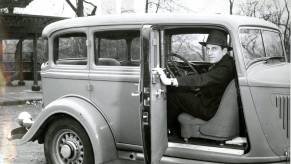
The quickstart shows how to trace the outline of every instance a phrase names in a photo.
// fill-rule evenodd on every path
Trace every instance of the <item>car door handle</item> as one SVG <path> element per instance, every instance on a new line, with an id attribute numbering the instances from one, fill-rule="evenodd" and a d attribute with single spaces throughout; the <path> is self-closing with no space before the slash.
<path id="1" fill-rule="evenodd" d="M 155 94 L 157 97 L 161 95 L 165 95 L 165 90 L 161 89 L 158 89 L 155 93 Z"/>

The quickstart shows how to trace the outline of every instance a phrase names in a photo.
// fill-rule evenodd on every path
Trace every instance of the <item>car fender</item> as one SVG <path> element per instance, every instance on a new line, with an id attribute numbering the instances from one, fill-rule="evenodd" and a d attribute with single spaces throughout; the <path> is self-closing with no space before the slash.
<path id="1" fill-rule="evenodd" d="M 55 116 L 58 115 L 67 115 L 75 119 L 83 126 L 87 133 L 91 141 L 92 147 L 93 147 L 95 163 L 102 163 L 113 160 L 117 158 L 117 153 L 114 136 L 110 127 L 109 124 L 100 110 L 92 103 L 88 99 L 74 95 L 69 95 L 60 98 L 54 101 L 47 105 L 43 111 L 39 114 L 34 123 L 27 133 L 23 137 L 18 144 L 22 144 L 29 141 L 33 141 L 38 139 L 40 129 L 46 127 L 47 122 Z M 48 129 L 44 129 L 45 132 Z"/>

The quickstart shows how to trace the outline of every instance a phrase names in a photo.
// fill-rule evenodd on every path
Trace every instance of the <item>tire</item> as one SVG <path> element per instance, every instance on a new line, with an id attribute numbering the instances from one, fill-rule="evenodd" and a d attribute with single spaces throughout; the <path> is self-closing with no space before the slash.
<path id="1" fill-rule="evenodd" d="M 65 119 L 60 119 L 53 122 L 46 133 L 44 143 L 44 151 L 47 163 L 50 164 L 94 164 L 94 155 L 91 143 L 89 138 L 86 132 L 82 126 L 75 120 L 70 118 L 63 118 Z"/>

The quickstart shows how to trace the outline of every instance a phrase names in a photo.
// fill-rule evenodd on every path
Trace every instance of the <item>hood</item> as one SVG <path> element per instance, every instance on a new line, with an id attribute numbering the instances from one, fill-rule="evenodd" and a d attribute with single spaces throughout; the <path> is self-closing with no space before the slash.
<path id="1" fill-rule="evenodd" d="M 276 63 L 269 64 L 264 62 L 260 62 L 256 64 L 255 64 L 247 70 L 247 77 L 249 86 L 255 86 L 274 87 L 284 87 L 290 88 L 290 74 L 291 64 L 289 63 Z"/>

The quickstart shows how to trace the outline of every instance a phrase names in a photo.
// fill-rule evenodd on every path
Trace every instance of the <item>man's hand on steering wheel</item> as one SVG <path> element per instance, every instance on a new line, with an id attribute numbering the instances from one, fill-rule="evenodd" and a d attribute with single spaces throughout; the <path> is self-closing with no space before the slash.
<path id="1" fill-rule="evenodd" d="M 188 65 L 192 72 L 190 73 L 193 74 L 198 74 L 197 70 L 192 66 L 192 64 L 183 57 L 179 55 L 174 53 L 170 53 L 169 55 L 168 53 L 169 60 L 173 66 L 174 67 L 169 67 L 167 63 L 167 68 L 169 72 L 172 77 L 176 77 L 175 76 L 174 72 L 177 72 L 178 76 L 181 76 L 181 72 L 182 72 L 184 71 L 180 68 L 179 67 L 175 61 L 170 58 L 171 57 L 175 57 L 181 60 Z M 173 70 L 174 69 L 176 70 Z"/>
<path id="2" fill-rule="evenodd" d="M 171 76 L 169 79 L 164 71 L 164 69 L 158 67 L 153 69 L 153 71 L 156 71 L 160 76 L 161 82 L 165 85 L 169 85 L 178 87 L 178 82 L 173 72 L 172 68 L 168 66 L 168 63 L 166 66 Z M 188 65 L 192 71 L 192 74 L 198 74 L 197 70 L 192 66 L 192 64 L 183 57 L 179 55 L 172 53 L 167 56 L 172 57 L 176 57 L 178 58 Z M 170 60 L 173 66 L 176 70 L 177 73 L 182 72 L 182 71 L 175 62 L 176 61 Z"/>

